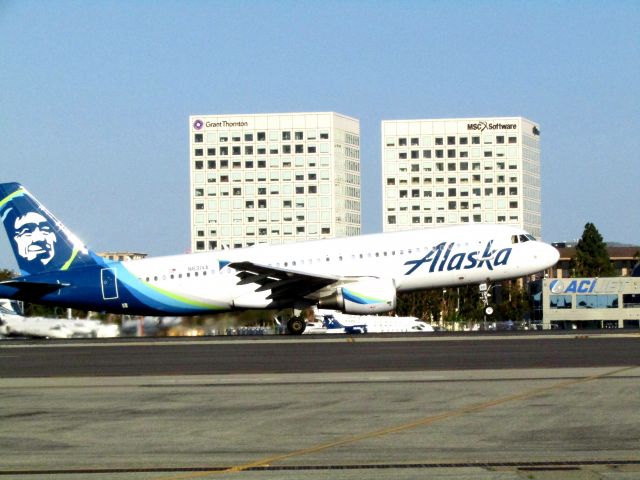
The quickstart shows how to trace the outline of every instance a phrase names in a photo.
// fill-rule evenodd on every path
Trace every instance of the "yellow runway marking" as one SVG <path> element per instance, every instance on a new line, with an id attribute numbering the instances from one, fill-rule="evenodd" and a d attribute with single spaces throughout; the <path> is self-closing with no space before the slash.
<path id="1" fill-rule="evenodd" d="M 276 462 L 295 457 L 299 457 L 369 439 L 409 430 L 428 425 L 444 420 L 458 417 L 487 409 L 510 402 L 527 399 L 543 393 L 612 376 L 639 367 L 631 366 L 583 378 L 568 380 L 545 387 L 541 387 L 478 404 L 467 406 L 437 415 L 426 417 L 392 427 L 385 428 L 351 436 L 345 438 L 290 452 L 260 459 L 252 462 L 234 466 L 224 470 L 197 472 L 190 474 L 162 478 L 157 480 L 181 480 L 239 472 L 252 468 L 269 466 Z"/>

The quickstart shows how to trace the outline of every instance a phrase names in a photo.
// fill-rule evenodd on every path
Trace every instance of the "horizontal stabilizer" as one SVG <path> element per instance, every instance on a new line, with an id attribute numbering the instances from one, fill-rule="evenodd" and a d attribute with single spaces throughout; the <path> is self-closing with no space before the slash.
<path id="1" fill-rule="evenodd" d="M 69 286 L 68 284 L 58 283 L 41 282 L 22 279 L 13 279 L 0 282 L 0 286 L 6 286 L 15 288 L 27 295 L 37 297 L 54 292 L 62 288 Z"/>

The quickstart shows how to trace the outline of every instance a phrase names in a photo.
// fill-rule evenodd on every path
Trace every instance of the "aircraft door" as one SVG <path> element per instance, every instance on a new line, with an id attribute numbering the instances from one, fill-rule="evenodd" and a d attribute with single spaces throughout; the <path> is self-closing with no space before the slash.
<path id="1" fill-rule="evenodd" d="M 117 279 L 117 274 L 115 269 L 109 268 L 105 268 L 101 270 L 101 283 L 103 299 L 106 300 L 117 299 L 119 295 L 118 296 Z"/>

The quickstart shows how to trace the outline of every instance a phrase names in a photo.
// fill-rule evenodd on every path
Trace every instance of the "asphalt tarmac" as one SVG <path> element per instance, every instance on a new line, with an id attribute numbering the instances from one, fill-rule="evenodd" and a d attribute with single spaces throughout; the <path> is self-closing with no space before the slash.
<path id="1" fill-rule="evenodd" d="M 21 479 L 175 479 L 224 477 L 246 479 L 403 479 L 414 478 L 457 479 L 640 479 L 640 335 L 581 335 L 560 337 L 404 338 L 375 338 L 359 337 L 243 340 L 39 343 L 0 343 L 0 477 Z"/>

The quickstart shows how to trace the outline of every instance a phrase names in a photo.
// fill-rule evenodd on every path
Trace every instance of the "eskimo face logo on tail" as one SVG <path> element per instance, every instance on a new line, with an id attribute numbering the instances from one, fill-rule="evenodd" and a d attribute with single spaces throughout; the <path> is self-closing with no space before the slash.
<path id="1" fill-rule="evenodd" d="M 0 217 L 4 224 L 15 254 L 21 269 L 28 271 L 40 271 L 53 261 L 57 253 L 56 246 L 58 239 L 51 221 L 28 197 L 25 190 L 20 188 L 0 202 Z"/>
<path id="2" fill-rule="evenodd" d="M 14 240 L 17 246 L 16 251 L 19 256 L 30 262 L 36 260 L 40 261 L 43 265 L 47 265 L 55 256 L 55 245 L 57 238 L 46 218 L 38 212 L 29 212 L 24 215 L 17 217 L 14 224 Z"/>
<path id="3" fill-rule="evenodd" d="M 0 184 L 0 218 L 4 225 L 19 267 L 23 274 L 36 274 L 56 270 L 66 270 L 73 266 L 93 264 L 97 262 L 82 243 L 57 220 L 49 211 L 26 191 L 23 187 L 16 183 Z"/>
<path id="4" fill-rule="evenodd" d="M 404 264 L 413 266 L 404 275 L 410 275 L 424 264 L 430 264 L 429 269 L 430 273 L 436 272 L 466 270 L 485 267 L 489 270 L 493 271 L 494 267 L 502 265 L 507 265 L 512 249 L 513 248 L 505 248 L 498 251 L 492 248 L 493 240 L 488 241 L 481 256 L 479 251 L 463 251 L 454 253 L 455 242 L 443 242 L 435 246 L 421 259 L 411 260 Z"/>

